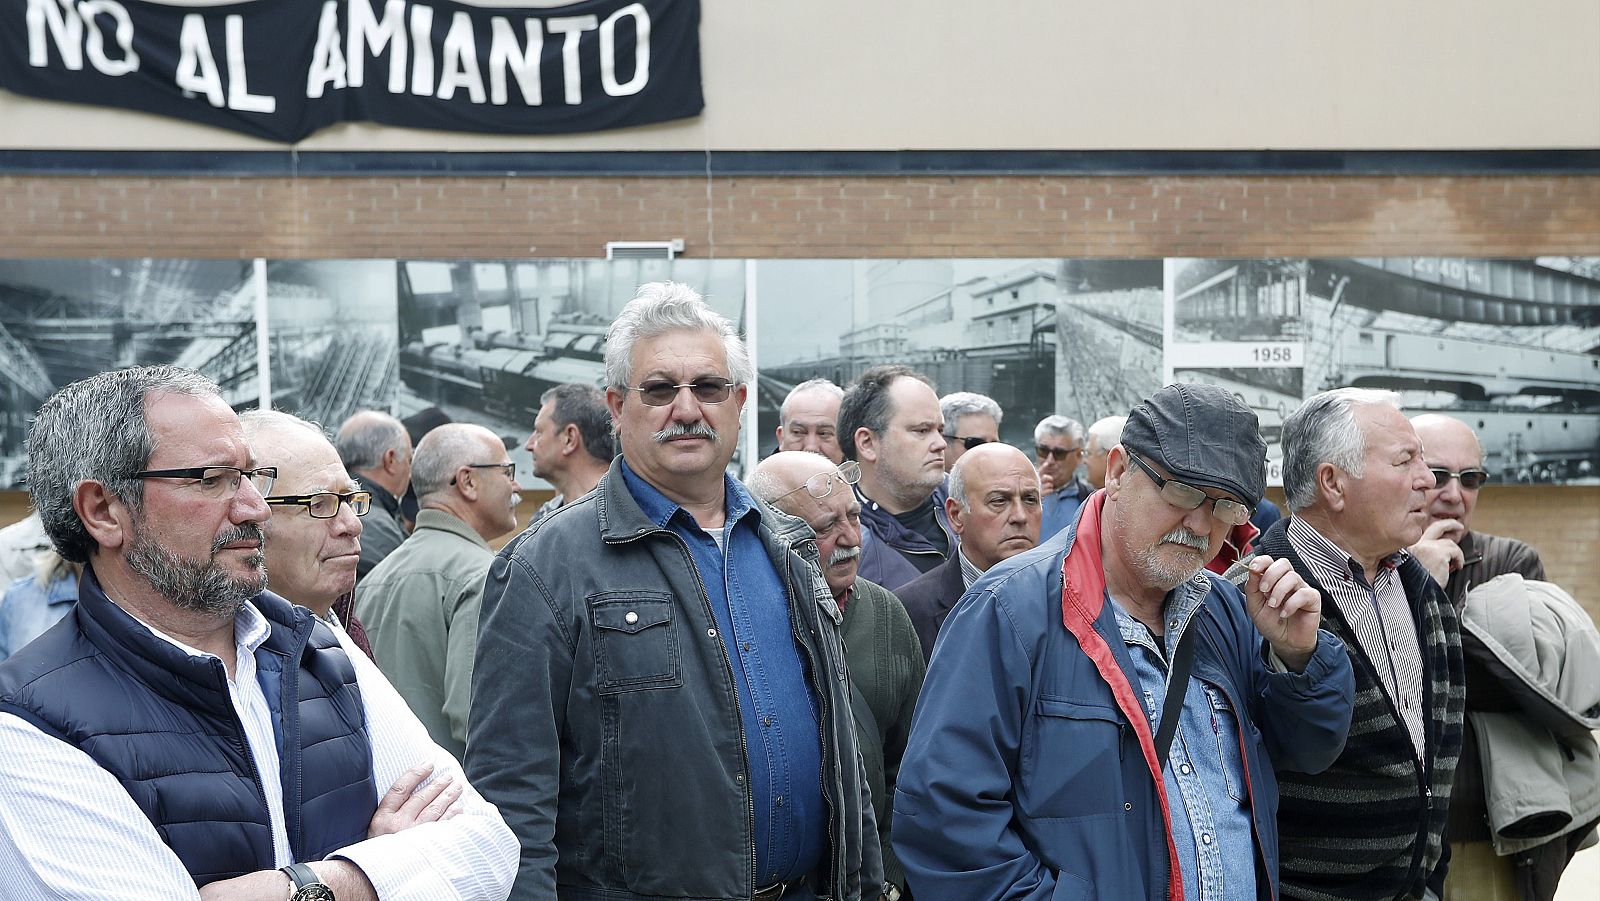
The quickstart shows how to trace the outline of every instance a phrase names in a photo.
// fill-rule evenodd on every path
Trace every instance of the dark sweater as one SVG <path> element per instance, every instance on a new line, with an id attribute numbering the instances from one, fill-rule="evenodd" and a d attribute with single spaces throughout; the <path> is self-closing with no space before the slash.
<path id="1" fill-rule="evenodd" d="M 1419 899 L 1426 887 L 1441 895 L 1447 858 L 1443 837 L 1455 771 L 1462 747 L 1465 690 L 1459 624 L 1454 608 L 1420 562 L 1407 557 L 1398 572 L 1411 608 L 1423 659 L 1424 759 L 1419 761 L 1407 729 L 1348 623 L 1289 542 L 1286 517 L 1273 525 L 1257 544 L 1261 554 L 1288 558 L 1296 571 L 1323 595 L 1322 627 L 1342 639 L 1352 659 L 1356 681 L 1355 707 L 1346 747 L 1332 766 L 1317 776 L 1282 769 L 1277 773 L 1281 798 L 1279 813 L 1282 896 L 1287 899 Z"/>

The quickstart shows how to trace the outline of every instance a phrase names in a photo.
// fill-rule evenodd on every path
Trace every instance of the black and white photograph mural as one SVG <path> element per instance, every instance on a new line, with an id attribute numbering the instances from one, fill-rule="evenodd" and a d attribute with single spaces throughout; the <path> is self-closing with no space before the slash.
<path id="1" fill-rule="evenodd" d="M 759 452 L 764 455 L 775 449 L 780 403 L 794 385 L 819 376 L 846 387 L 861 371 L 880 363 L 903 363 L 931 377 L 941 395 L 965 390 L 991 396 L 1003 408 L 1001 439 L 1020 447 L 1031 447 L 1033 425 L 1055 411 L 1057 260 L 805 260 L 757 262 L 759 397 Z"/>
<path id="2" fill-rule="evenodd" d="M 220 383 L 226 399 L 239 410 L 259 405 L 256 287 L 253 262 L 174 259 L 0 260 L 0 488 L 24 489 L 26 476 L 26 431 L 33 414 L 49 395 L 64 385 L 112 368 L 168 363 L 197 369 Z"/>
<path id="3" fill-rule="evenodd" d="M 1057 284 L 1059 288 L 1055 409 L 1087 426 L 1104 417 L 1122 415 L 1163 385 L 1163 261 L 1081 260 L 1059 260 Z"/>
<path id="4" fill-rule="evenodd" d="M 273 261 L 267 268 L 268 314 L 272 407 L 289 411 L 334 430 L 350 415 L 360 409 L 394 410 L 398 386 L 396 264 L 391 260 L 343 260 L 335 261 Z"/>

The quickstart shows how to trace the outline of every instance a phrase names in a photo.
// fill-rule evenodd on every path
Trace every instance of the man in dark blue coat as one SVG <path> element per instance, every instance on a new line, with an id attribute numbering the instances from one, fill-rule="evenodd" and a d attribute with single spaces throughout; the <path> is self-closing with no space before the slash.
<path id="1" fill-rule="evenodd" d="M 1244 591 L 1202 569 L 1234 525 L 1247 520 L 1264 487 L 1265 448 L 1253 413 L 1229 393 L 1207 385 L 1165 387 L 1135 409 L 1108 463 L 1107 489 L 1090 496 L 1075 526 L 1051 541 L 996 565 L 971 587 L 939 633 L 896 789 L 893 842 L 918 901 L 965 901 L 976 898 L 1257 899 L 1277 896 L 1276 766 L 1315 772 L 1335 759 L 1349 729 L 1353 674 L 1341 642 L 1320 629 L 1320 598 L 1285 562 L 1256 557 L 1242 579 Z"/>

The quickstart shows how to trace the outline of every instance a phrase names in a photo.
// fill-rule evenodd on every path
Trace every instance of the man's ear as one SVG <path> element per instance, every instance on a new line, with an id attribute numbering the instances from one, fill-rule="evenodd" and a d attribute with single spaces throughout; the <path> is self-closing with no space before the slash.
<path id="1" fill-rule="evenodd" d="M 560 451 L 564 456 L 578 453 L 582 448 L 581 433 L 576 424 L 570 423 L 561 430 L 560 436 L 561 440 Z"/>
<path id="2" fill-rule="evenodd" d="M 1120 492 L 1122 481 L 1128 470 L 1128 463 L 1125 453 L 1119 444 L 1108 452 L 1105 488 L 1109 496 L 1114 497 Z"/>
<path id="3" fill-rule="evenodd" d="M 466 466 L 462 466 L 457 468 L 455 483 L 455 490 L 468 502 L 475 502 L 479 495 L 479 488 L 476 483 L 480 471 Z"/>
<path id="4" fill-rule="evenodd" d="M 397 473 L 401 464 L 398 451 L 394 448 L 390 448 L 384 452 L 383 456 L 380 462 L 380 468 L 387 473 Z"/>
<path id="5" fill-rule="evenodd" d="M 877 447 L 875 434 L 867 427 L 863 426 L 857 428 L 853 436 L 856 449 L 856 459 L 861 462 L 870 462 L 875 463 L 879 462 L 879 448 Z"/>
<path id="6" fill-rule="evenodd" d="M 1318 465 L 1315 474 L 1316 493 L 1321 496 L 1330 511 L 1339 512 L 1345 508 L 1347 499 L 1345 481 L 1347 474 L 1333 464 L 1324 462 Z"/>
<path id="7" fill-rule="evenodd" d="M 945 510 L 953 531 L 960 537 L 964 531 L 964 517 L 966 513 L 957 499 L 953 497 L 947 497 L 945 503 Z"/>
<path id="8" fill-rule="evenodd" d="M 132 538 L 132 517 L 129 508 L 101 482 L 94 480 L 85 480 L 79 483 L 73 494 L 73 508 L 89 534 L 102 548 L 111 549 L 121 547 Z"/>

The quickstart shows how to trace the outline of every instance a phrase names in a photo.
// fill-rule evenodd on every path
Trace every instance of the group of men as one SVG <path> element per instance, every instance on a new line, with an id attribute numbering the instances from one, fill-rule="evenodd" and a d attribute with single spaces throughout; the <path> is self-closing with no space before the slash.
<path id="1" fill-rule="evenodd" d="M 222 898 L 810 899 L 1477 898 L 1483 881 L 1505 877 L 1487 837 L 1456 824 L 1468 680 L 1457 597 L 1506 570 L 1542 577 L 1531 548 L 1469 529 L 1483 468 L 1470 428 L 1439 416 L 1407 421 L 1392 393 L 1342 388 L 1312 397 L 1283 424 L 1285 517 L 1257 536 L 1266 454 L 1254 414 L 1232 394 L 1202 384 L 1165 387 L 1122 416 L 1084 426 L 1054 415 L 1037 424 L 1033 457 L 998 441 L 1003 410 L 982 394 L 946 394 L 905 365 L 873 366 L 845 389 L 819 379 L 794 387 L 780 408 L 779 447 L 739 481 L 728 474 L 754 369 L 735 327 L 683 284 L 651 283 L 622 310 L 606 335 L 606 389 L 561 386 L 544 395 L 526 447 L 558 495 L 497 555 L 489 543 L 514 531 L 521 485 L 501 439 L 476 425 L 445 424 L 415 442 L 386 414 L 354 416 L 331 442 L 318 426 L 279 412 L 235 414 L 205 378 L 166 366 L 106 373 L 61 389 L 41 410 L 29 434 L 30 491 L 53 547 L 83 571 L 74 610 L 0 666 L 0 879 L 17 897 Z M 1225 576 L 1205 569 L 1242 534 L 1255 544 Z M 1549 852 L 1555 874 L 1598 809 Z M 1445 887 L 1453 852 L 1485 876 Z M 409 533 L 399 517 L 408 487 L 418 503 Z"/>

